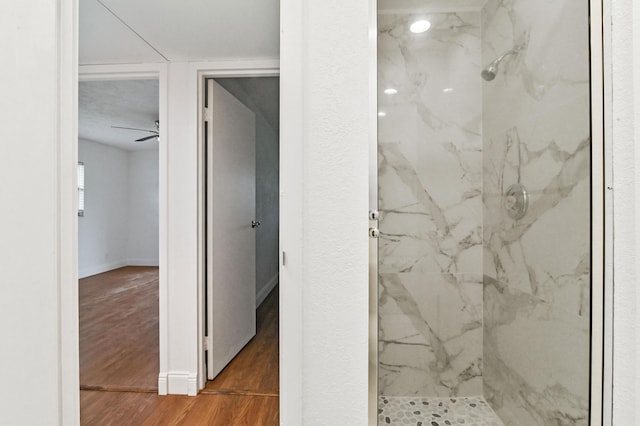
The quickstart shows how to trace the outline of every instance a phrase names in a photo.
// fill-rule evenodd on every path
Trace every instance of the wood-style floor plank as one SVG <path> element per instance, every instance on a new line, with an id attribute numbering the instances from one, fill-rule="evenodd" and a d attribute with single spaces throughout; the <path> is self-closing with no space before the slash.
<path id="1" fill-rule="evenodd" d="M 202 393 L 209 394 L 231 394 L 277 396 L 279 392 L 279 352 L 278 319 L 279 315 L 278 296 L 278 287 L 276 287 L 263 302 L 257 310 L 257 320 L 256 335 L 213 381 L 209 381 Z"/>
<path id="2" fill-rule="evenodd" d="M 82 279 L 79 283 L 79 317 L 80 379 L 81 389 L 94 390 L 100 389 L 117 390 L 157 391 L 157 381 L 159 370 L 158 287 L 158 267 L 125 267 Z"/>
<path id="3" fill-rule="evenodd" d="M 153 394 L 122 392 L 81 391 L 81 406 L 85 408 L 81 420 L 81 425 L 94 426 L 136 426 L 140 425 L 151 426 L 177 425 L 186 426 L 198 426 L 202 425 L 221 426 L 275 426 L 279 424 L 279 397 L 220 395 L 211 395 L 201 394 L 195 397 L 179 396 L 160 396 Z"/>
<path id="4" fill-rule="evenodd" d="M 81 394 L 81 424 L 94 426 L 111 425 L 153 425 L 274 426 L 279 424 L 278 288 L 274 290 L 258 309 L 256 336 L 203 392 L 196 397 L 178 396 L 160 396 L 155 393 L 158 370 L 157 339 L 153 352 L 143 345 L 155 344 L 141 335 L 150 331 L 154 338 L 158 337 L 157 296 L 157 268 L 139 268 L 129 267 L 81 280 L 81 381 L 84 385 Z M 145 393 L 145 387 L 153 388 L 153 393 Z M 143 363 L 151 363 L 153 368 L 145 367 Z M 104 284 L 113 280 L 120 283 Z M 100 344 L 111 345 L 101 349 Z"/>

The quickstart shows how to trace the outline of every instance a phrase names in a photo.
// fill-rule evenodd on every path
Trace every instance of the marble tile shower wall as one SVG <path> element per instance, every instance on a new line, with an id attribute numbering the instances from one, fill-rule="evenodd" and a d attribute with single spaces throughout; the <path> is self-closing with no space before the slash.
<path id="1" fill-rule="evenodd" d="M 500 66 L 500 71 L 493 81 L 483 83 L 483 97 L 484 313 L 484 396 L 507 425 L 575 425 L 588 423 L 590 287 L 590 161 L 588 13 L 586 1 L 488 0 L 482 12 L 482 63 L 486 65 L 503 53 L 515 47 L 521 48 L 518 54 L 506 58 Z M 531 195 L 529 211 L 522 219 L 514 221 L 504 212 L 502 194 L 513 183 L 522 183 Z"/>
<path id="2" fill-rule="evenodd" d="M 386 396 L 457 396 L 480 395 L 482 391 L 482 166 L 480 51 L 480 16 L 479 12 L 429 14 L 432 28 L 424 34 L 413 34 L 408 30 L 414 15 L 380 15 L 378 47 L 379 107 L 385 115 L 379 118 L 379 207 L 380 211 L 379 286 L 379 392 Z M 384 89 L 396 88 L 397 94 L 384 94 Z"/>

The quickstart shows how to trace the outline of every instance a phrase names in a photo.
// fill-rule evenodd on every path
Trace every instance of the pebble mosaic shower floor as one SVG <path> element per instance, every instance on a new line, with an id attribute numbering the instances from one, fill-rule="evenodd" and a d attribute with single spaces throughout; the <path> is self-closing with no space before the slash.
<path id="1" fill-rule="evenodd" d="M 390 397 L 380 396 L 378 408 L 378 426 L 393 425 L 430 426 L 505 426 L 482 397 L 440 398 L 396 397 Z"/>

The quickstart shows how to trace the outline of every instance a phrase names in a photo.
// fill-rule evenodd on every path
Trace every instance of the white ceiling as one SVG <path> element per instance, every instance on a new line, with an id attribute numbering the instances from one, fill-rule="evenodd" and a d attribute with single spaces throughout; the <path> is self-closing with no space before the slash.
<path id="1" fill-rule="evenodd" d="M 277 59 L 279 55 L 279 0 L 80 0 L 79 19 L 79 61 L 81 65 L 167 62 L 232 59 Z M 158 82 L 151 80 L 120 81 L 81 82 L 79 88 L 79 137 L 129 150 L 157 149 L 158 142 L 133 143 L 132 141 L 150 133 L 113 129 L 112 125 L 153 130 L 158 116 Z M 243 79 L 229 83 L 239 91 L 236 95 L 251 108 L 260 112 L 277 132 L 278 126 L 278 79 Z"/>
<path id="2" fill-rule="evenodd" d="M 81 0 L 79 16 L 80 25 L 79 46 L 79 64 L 105 64 L 229 59 L 266 58 L 279 58 L 279 0 Z"/>
<path id="3" fill-rule="evenodd" d="M 133 142 L 135 140 L 152 134 L 147 132 L 111 128 L 116 126 L 155 130 L 155 122 L 159 117 L 159 86 L 157 80 L 117 80 L 113 81 L 84 81 L 79 83 L 78 128 L 78 138 L 110 145 L 128 151 L 158 149 L 158 142 L 155 138 L 144 142 Z"/>

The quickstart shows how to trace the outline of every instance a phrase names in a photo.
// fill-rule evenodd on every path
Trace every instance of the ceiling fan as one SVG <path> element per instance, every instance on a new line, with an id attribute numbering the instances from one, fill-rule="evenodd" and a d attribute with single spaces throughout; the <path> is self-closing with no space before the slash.
<path id="1" fill-rule="evenodd" d="M 156 130 L 151 130 L 136 128 L 125 127 L 119 126 L 110 126 L 113 128 L 130 130 L 148 132 L 148 133 L 152 133 L 152 135 L 143 137 L 135 140 L 134 142 L 143 142 L 151 139 L 156 138 L 156 140 L 159 140 L 159 120 L 155 121 Z"/>

